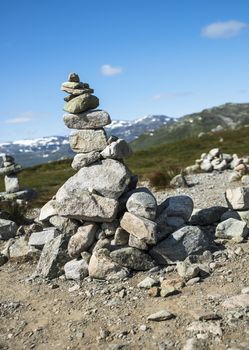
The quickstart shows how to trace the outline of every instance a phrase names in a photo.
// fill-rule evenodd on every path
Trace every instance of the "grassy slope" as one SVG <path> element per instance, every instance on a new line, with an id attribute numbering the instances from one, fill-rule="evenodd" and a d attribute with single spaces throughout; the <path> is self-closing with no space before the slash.
<path id="1" fill-rule="evenodd" d="M 210 135 L 206 135 L 201 138 L 193 138 L 175 142 L 170 144 L 165 144 L 142 151 L 138 151 L 130 158 L 126 160 L 126 163 L 133 172 L 139 175 L 140 179 L 148 179 L 156 172 L 165 173 L 171 170 L 175 173 L 187 166 L 193 164 L 196 159 L 200 157 L 201 153 L 209 151 L 210 149 L 218 146 L 226 153 L 237 153 L 240 155 L 249 154 L 249 127 L 236 130 L 228 130 Z M 58 188 L 71 176 L 75 173 L 70 166 L 72 160 L 65 160 L 56 162 L 40 165 L 24 170 L 19 176 L 22 187 L 30 187 L 36 189 L 39 195 L 33 205 L 42 205 L 55 194 Z M 3 179 L 0 180 L 0 191 L 3 191 Z M 222 137 L 224 142 L 219 142 Z"/>

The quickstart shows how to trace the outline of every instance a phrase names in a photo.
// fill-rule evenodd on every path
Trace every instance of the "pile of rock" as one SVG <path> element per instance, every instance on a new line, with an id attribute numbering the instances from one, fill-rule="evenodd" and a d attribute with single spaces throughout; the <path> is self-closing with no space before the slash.
<path id="1" fill-rule="evenodd" d="M 131 149 L 125 141 L 112 136 L 108 139 L 103 127 L 111 122 L 109 114 L 102 110 L 97 110 L 99 103 L 98 98 L 92 95 L 93 91 L 88 84 L 81 83 L 78 75 L 74 73 L 69 75 L 68 81 L 62 84 L 62 90 L 70 94 L 65 98 L 66 102 L 64 110 L 70 113 L 64 116 L 64 121 L 67 127 L 75 129 L 69 137 L 71 148 L 77 153 L 72 163 L 72 167 L 77 171 L 57 192 L 55 196 L 41 209 L 39 220 L 46 228 L 42 231 L 33 233 L 29 240 L 29 245 L 42 250 L 36 272 L 39 276 L 53 278 L 65 272 L 67 278 L 82 278 L 88 275 L 95 278 L 106 279 L 124 278 L 133 270 L 147 270 L 152 268 L 158 263 L 166 263 L 186 258 L 188 254 L 201 253 L 208 247 L 208 240 L 200 229 L 190 226 L 184 227 L 190 218 L 193 208 L 193 200 L 187 196 L 179 196 L 169 198 L 159 205 L 151 192 L 146 188 L 137 188 L 137 177 L 133 175 L 123 162 L 123 158 L 131 155 Z"/>
<path id="2" fill-rule="evenodd" d="M 22 167 L 20 165 L 16 164 L 14 159 L 11 155 L 3 154 L 1 156 L 3 160 L 3 165 L 0 169 L 0 176 L 4 176 L 5 190 L 5 192 L 1 192 L 0 195 L 0 201 L 14 201 L 23 200 L 27 201 L 32 199 L 34 198 L 36 194 L 34 190 L 29 189 L 25 189 L 21 190 L 19 185 L 19 181 L 17 175 L 18 173 L 22 171 Z"/>
<path id="3" fill-rule="evenodd" d="M 222 153 L 219 148 L 214 148 L 207 153 L 203 153 L 200 158 L 196 160 L 194 165 L 188 167 L 184 169 L 185 174 L 200 172 L 225 171 L 223 170 L 231 169 L 235 172 L 231 175 L 231 179 L 235 180 L 239 180 L 243 175 L 249 174 L 249 157 L 239 158 L 237 154 L 233 154 Z"/>

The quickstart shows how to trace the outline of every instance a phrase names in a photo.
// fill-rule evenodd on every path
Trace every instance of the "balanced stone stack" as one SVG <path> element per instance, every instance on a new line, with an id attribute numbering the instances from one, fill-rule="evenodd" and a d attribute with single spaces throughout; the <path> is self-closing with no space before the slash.
<path id="1" fill-rule="evenodd" d="M 65 272 L 66 278 L 80 279 L 89 275 L 94 278 L 105 279 L 120 279 L 126 277 L 131 270 L 149 270 L 158 263 L 168 264 L 180 259 L 184 259 L 190 254 L 199 254 L 208 248 L 208 241 L 203 232 L 198 227 L 186 226 L 193 210 L 193 203 L 190 197 L 186 196 L 170 197 L 158 206 L 155 197 L 147 188 L 136 188 L 137 182 L 137 177 L 133 175 L 124 163 L 123 158 L 129 156 L 132 152 L 128 144 L 123 140 L 113 136 L 107 138 L 104 127 L 111 122 L 109 114 L 102 110 L 96 109 L 99 105 L 99 101 L 88 84 L 80 82 L 79 76 L 71 72 L 67 82 L 62 84 L 62 90 L 70 95 L 64 98 L 66 102 L 64 109 L 68 114 L 64 115 L 64 121 L 67 127 L 73 130 L 69 138 L 71 147 L 76 153 L 72 163 L 73 168 L 78 172 L 66 181 L 51 200 L 42 207 L 39 218 L 46 228 L 41 232 L 36 232 L 30 236 L 29 245 L 43 249 L 36 272 L 39 276 L 53 278 Z"/>
<path id="2" fill-rule="evenodd" d="M 23 200 L 29 200 L 35 197 L 35 191 L 28 189 L 20 190 L 19 181 L 17 175 L 18 173 L 22 171 L 22 167 L 20 165 L 16 164 L 14 158 L 10 155 L 5 154 L 1 156 L 3 160 L 3 165 L 0 169 L 0 176 L 4 176 L 5 190 L 5 192 L 1 192 L 0 195 L 0 201 Z"/>

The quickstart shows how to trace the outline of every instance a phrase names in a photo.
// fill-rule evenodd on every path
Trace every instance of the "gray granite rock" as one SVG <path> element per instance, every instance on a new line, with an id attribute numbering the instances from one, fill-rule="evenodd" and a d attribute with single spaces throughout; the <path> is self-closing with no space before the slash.
<path id="1" fill-rule="evenodd" d="M 9 258 L 32 257 L 39 257 L 40 253 L 40 251 L 29 245 L 28 242 L 27 238 L 25 236 L 21 236 L 21 237 L 16 238 L 10 246 L 9 245 L 8 252 Z"/>
<path id="2" fill-rule="evenodd" d="M 189 196 L 183 195 L 177 195 L 179 196 L 174 196 L 167 198 L 164 202 L 159 205 L 158 211 L 158 215 L 159 215 L 164 211 L 167 216 L 172 216 L 177 217 L 177 216 L 181 217 L 186 221 L 188 221 L 192 213 L 193 209 L 193 201 Z"/>
<path id="3" fill-rule="evenodd" d="M 171 234 L 170 236 L 162 241 L 151 249 L 150 253 L 155 260 L 159 263 L 164 264 L 171 264 L 177 261 L 182 261 L 186 259 L 190 255 L 196 254 L 200 254 L 207 250 L 209 246 L 209 239 L 205 235 L 201 229 L 196 226 L 186 226 Z"/>
<path id="4" fill-rule="evenodd" d="M 87 250 L 94 243 L 95 239 L 95 235 L 98 228 L 98 225 L 94 223 L 87 222 L 82 225 L 84 226 L 80 226 L 75 234 L 70 238 L 68 246 L 68 252 L 69 256 L 74 258 L 80 256 L 80 253 Z"/>
<path id="5" fill-rule="evenodd" d="M 46 221 L 52 217 L 58 214 L 58 205 L 56 201 L 57 200 L 52 199 L 46 203 L 41 209 L 39 217 L 39 221 Z"/>
<path id="6" fill-rule="evenodd" d="M 249 231 L 245 222 L 231 218 L 228 219 L 218 224 L 216 228 L 215 235 L 218 238 L 236 239 L 240 238 L 242 239 L 248 236 L 249 232 Z"/>
<path id="7" fill-rule="evenodd" d="M 100 158 L 100 153 L 97 151 L 91 151 L 93 152 L 83 153 L 79 153 L 75 155 L 72 164 L 72 168 L 77 171 L 84 167 L 89 165 L 99 160 Z"/>
<path id="8" fill-rule="evenodd" d="M 133 235 L 144 242 L 148 244 L 155 244 L 156 242 L 156 238 L 157 224 L 154 222 L 150 220 L 140 217 L 128 212 L 126 212 L 122 218 L 120 222 L 120 226 L 129 233 Z"/>
<path id="9" fill-rule="evenodd" d="M 89 263 L 89 276 L 95 278 L 99 279 L 116 280 L 120 280 L 128 276 L 129 272 L 129 270 L 121 266 L 113 261 L 110 257 L 110 252 L 106 249 L 99 249 L 93 253 Z"/>
<path id="10" fill-rule="evenodd" d="M 91 109 L 97 108 L 99 105 L 99 100 L 96 96 L 88 94 L 84 94 L 76 97 L 64 105 L 64 109 L 66 112 L 73 113 L 75 114 L 84 112 Z"/>
<path id="11" fill-rule="evenodd" d="M 107 140 L 105 132 L 103 129 L 85 129 L 83 130 L 77 130 L 71 133 L 69 137 L 69 142 L 71 147 L 74 152 L 82 153 L 86 153 L 96 151 L 102 151 L 107 145 Z"/>
<path id="12" fill-rule="evenodd" d="M 89 167 L 84 167 L 78 171 L 75 175 L 69 178 L 65 183 L 58 191 L 56 195 L 56 200 L 61 202 L 61 198 L 66 194 L 68 198 L 74 197 L 75 195 L 80 196 L 82 192 L 88 191 L 89 192 L 94 192 L 106 197 L 116 199 L 120 197 L 126 189 L 129 184 L 131 176 L 130 172 L 127 167 L 123 164 L 115 160 L 107 159 L 93 164 Z"/>
<path id="13" fill-rule="evenodd" d="M 138 238 L 132 234 L 130 234 L 129 237 L 128 245 L 131 247 L 136 248 L 140 250 L 146 250 L 144 251 L 148 250 L 148 245 L 142 240 Z"/>
<path id="14" fill-rule="evenodd" d="M 113 241 L 114 245 L 127 245 L 129 240 L 129 233 L 120 227 L 118 227 L 115 232 L 114 239 Z"/>
<path id="15" fill-rule="evenodd" d="M 109 115 L 106 111 L 100 110 L 91 110 L 86 112 L 78 114 L 68 114 L 64 115 L 64 121 L 65 125 L 69 128 L 76 129 L 96 129 L 101 128 L 111 123 L 111 119 Z"/>
<path id="16" fill-rule="evenodd" d="M 45 244 L 60 235 L 60 231 L 53 227 L 49 228 L 47 228 L 40 232 L 33 232 L 30 237 L 28 242 L 29 246 L 32 246 L 36 248 L 43 248 Z"/>
<path id="17" fill-rule="evenodd" d="M 8 240 L 11 238 L 15 237 L 18 228 L 16 224 L 16 223 L 10 220 L 0 219 L 0 240 Z"/>
<path id="18" fill-rule="evenodd" d="M 13 175 L 5 175 L 4 180 L 5 186 L 5 190 L 7 193 L 11 193 L 18 192 L 20 188 L 19 186 L 19 182 L 17 177 L 16 174 L 11 174 Z"/>
<path id="19" fill-rule="evenodd" d="M 51 279 L 58 277 L 63 274 L 64 270 L 64 266 L 66 262 L 70 260 L 70 259 L 67 253 L 68 237 L 67 235 L 63 234 L 46 243 L 43 248 L 36 270 L 36 275 L 41 276 L 39 277 Z"/>
<path id="20" fill-rule="evenodd" d="M 227 211 L 227 207 L 218 206 L 214 206 L 212 207 L 201 209 L 195 209 L 191 217 L 190 222 L 192 225 L 196 225 L 203 226 L 210 225 L 218 222 L 221 220 L 221 216 Z"/>
<path id="21" fill-rule="evenodd" d="M 73 259 L 65 264 L 64 267 L 65 275 L 66 279 L 81 280 L 88 276 L 88 264 L 85 260 L 81 259 L 77 260 L 78 259 Z"/>
<path id="22" fill-rule="evenodd" d="M 110 253 L 110 257 L 113 258 L 111 259 L 120 265 L 128 268 L 131 269 L 139 271 L 145 271 L 150 269 L 154 267 L 155 263 L 151 257 L 147 254 L 143 252 L 138 249 L 131 247 L 123 247 L 125 248 L 117 249 Z"/>
<path id="23" fill-rule="evenodd" d="M 101 156 L 104 158 L 118 159 L 122 159 L 128 157 L 133 153 L 131 148 L 128 143 L 124 140 L 123 139 L 119 139 L 116 141 L 112 142 L 101 152 Z"/>
<path id="24" fill-rule="evenodd" d="M 76 233 L 78 228 L 80 224 L 78 221 L 57 215 L 53 216 L 48 221 L 55 227 L 62 233 L 69 234 L 67 235 L 72 235 Z"/>
<path id="25" fill-rule="evenodd" d="M 131 195 L 128 200 L 126 204 L 127 210 L 131 213 L 138 216 L 152 220 L 154 220 L 156 216 L 157 207 L 157 203 L 155 197 L 150 193 L 148 191 L 144 192 L 140 191 L 142 192 L 136 192 Z"/>
<path id="26" fill-rule="evenodd" d="M 56 196 L 58 204 L 58 213 L 63 216 L 74 219 L 81 220 L 100 222 L 109 222 L 113 221 L 116 217 L 118 209 L 118 201 L 114 199 L 104 197 L 90 193 L 87 191 L 83 191 L 77 188 L 77 183 L 74 189 L 61 189 L 58 191 Z"/>

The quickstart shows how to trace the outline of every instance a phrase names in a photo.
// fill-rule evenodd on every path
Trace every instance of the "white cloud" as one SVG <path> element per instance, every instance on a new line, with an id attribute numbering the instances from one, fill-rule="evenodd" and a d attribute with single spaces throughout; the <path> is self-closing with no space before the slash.
<path id="1" fill-rule="evenodd" d="M 153 100 L 168 99 L 172 99 L 181 97 L 185 97 L 193 94 L 192 92 L 188 91 L 184 91 L 180 92 L 169 92 L 165 93 L 157 94 L 153 96 L 152 97 Z"/>
<path id="2" fill-rule="evenodd" d="M 122 73 L 123 70 L 122 67 L 115 67 L 108 64 L 106 64 L 101 66 L 101 71 L 102 75 L 109 76 L 117 75 L 118 74 Z"/>
<path id="3" fill-rule="evenodd" d="M 5 123 L 8 124 L 18 124 L 30 122 L 33 119 L 34 113 L 30 111 L 22 113 L 21 113 L 18 115 L 16 117 L 5 120 Z"/>
<path id="4" fill-rule="evenodd" d="M 239 21 L 233 20 L 228 20 L 230 21 L 219 22 L 215 22 L 210 24 L 203 28 L 201 34 L 205 37 L 214 39 L 219 38 L 229 38 L 234 37 L 240 34 L 241 31 L 247 27 L 247 24 Z"/>

